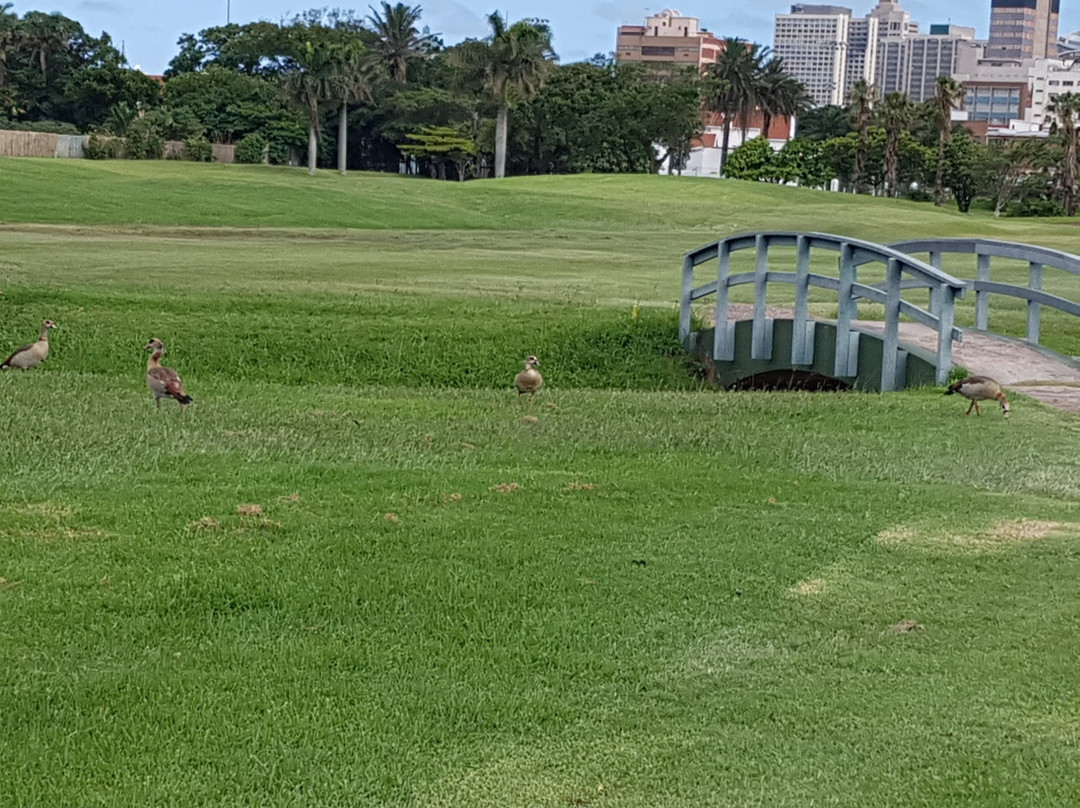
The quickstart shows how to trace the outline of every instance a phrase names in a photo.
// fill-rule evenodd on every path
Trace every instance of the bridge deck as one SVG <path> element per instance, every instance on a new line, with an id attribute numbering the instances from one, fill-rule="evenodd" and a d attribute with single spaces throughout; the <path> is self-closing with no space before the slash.
<path id="1" fill-rule="evenodd" d="M 953 360 L 976 375 L 990 376 L 1005 385 L 1056 408 L 1071 412 L 1080 412 L 1080 364 L 1069 364 L 1023 342 L 965 328 L 963 341 L 954 345 Z M 936 346 L 937 332 L 918 323 L 899 323 L 900 342 L 922 348 L 932 353 Z M 734 320 L 753 319 L 753 306 L 745 304 L 730 304 L 729 317 Z M 769 305 L 767 316 L 779 318 L 793 317 L 792 309 Z M 884 322 L 858 320 L 852 324 L 869 330 L 884 331 Z"/>

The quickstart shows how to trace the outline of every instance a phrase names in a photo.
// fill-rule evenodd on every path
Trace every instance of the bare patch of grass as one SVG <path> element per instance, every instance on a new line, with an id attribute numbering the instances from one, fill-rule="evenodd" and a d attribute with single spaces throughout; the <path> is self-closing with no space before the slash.
<path id="1" fill-rule="evenodd" d="M 397 513 L 393 512 L 388 512 L 384 514 L 384 519 L 389 522 L 396 524 L 400 523 L 401 519 Z"/>
<path id="2" fill-rule="evenodd" d="M 595 489 L 595 485 L 591 483 L 583 483 L 574 481 L 567 484 L 566 490 L 571 491 L 592 491 Z"/>
<path id="3" fill-rule="evenodd" d="M 536 415 L 524 415 L 520 420 L 521 422 L 529 424 L 533 424 L 538 423 L 539 419 Z"/>
<path id="4" fill-rule="evenodd" d="M 188 530 L 201 531 L 216 531 L 221 529 L 221 525 L 218 520 L 210 516 L 204 516 L 200 519 L 192 522 L 187 525 Z"/>
<path id="5" fill-rule="evenodd" d="M 253 517 L 264 516 L 264 508 L 259 504 L 252 503 L 250 504 L 241 504 L 236 507 L 236 513 L 242 516 Z"/>
<path id="6" fill-rule="evenodd" d="M 904 619 L 892 625 L 887 629 L 890 633 L 901 634 L 921 631 L 925 630 L 925 626 L 911 619 Z"/>
<path id="7" fill-rule="evenodd" d="M 515 482 L 510 483 L 501 483 L 493 486 L 488 490 L 506 494 L 515 492 L 521 489 L 520 488 L 519 484 Z"/>
<path id="8" fill-rule="evenodd" d="M 1061 532 L 1080 529 L 1080 526 L 1055 521 L 1018 519 L 1000 521 L 986 528 L 972 531 L 953 531 L 931 527 L 923 527 L 911 525 L 899 525 L 880 531 L 876 538 L 881 544 L 912 547 L 928 546 L 939 547 L 954 547 L 967 550 L 984 551 L 999 549 L 1018 543 L 1036 541 Z"/>
<path id="9" fill-rule="evenodd" d="M 829 586 L 828 582 L 824 579 L 820 578 L 815 578 L 802 581 L 791 588 L 791 592 L 796 595 L 803 596 L 813 596 L 823 594 L 828 590 Z"/>

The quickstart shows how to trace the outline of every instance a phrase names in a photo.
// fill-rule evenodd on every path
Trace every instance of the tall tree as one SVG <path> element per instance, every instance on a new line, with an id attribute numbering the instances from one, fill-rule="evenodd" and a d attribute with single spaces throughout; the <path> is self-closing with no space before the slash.
<path id="1" fill-rule="evenodd" d="M 730 133 L 733 120 L 741 113 L 752 109 L 756 98 L 755 81 L 758 65 L 754 46 L 744 40 L 728 36 L 723 42 L 717 61 L 710 65 L 706 93 L 706 108 L 722 117 L 722 134 L 720 174 L 724 172 L 730 146 Z"/>
<path id="2" fill-rule="evenodd" d="M 797 117 L 812 107 L 812 101 L 803 84 L 786 72 L 782 58 L 773 56 L 764 63 L 757 76 L 757 102 L 763 117 L 762 135 L 768 137 L 773 117 Z"/>
<path id="3" fill-rule="evenodd" d="M 435 39 L 431 35 L 421 33 L 416 26 L 422 12 L 421 6 L 410 7 L 400 2 L 393 6 L 384 0 L 381 4 L 381 13 L 370 6 L 372 14 L 366 19 L 379 40 L 374 48 L 390 78 L 398 83 L 405 83 L 407 75 L 407 68 L 410 61 L 421 58 L 432 50 Z"/>
<path id="4" fill-rule="evenodd" d="M 521 20 L 508 27 L 502 17 L 496 12 L 487 17 L 493 33 L 485 40 L 467 40 L 457 48 L 455 60 L 468 69 L 480 73 L 486 93 L 497 106 L 495 141 L 495 178 L 505 177 L 509 112 L 510 106 L 516 102 L 530 98 L 537 94 L 554 68 L 555 55 L 551 46 L 551 31 L 546 22 L 538 20 Z"/>
<path id="5" fill-rule="evenodd" d="M 963 97 L 963 87 L 950 76 L 943 75 L 938 77 L 935 96 L 930 103 L 932 116 L 938 131 L 938 147 L 934 189 L 934 204 L 940 206 L 945 202 L 945 185 L 944 181 L 946 154 L 946 145 L 952 141 L 952 111 Z"/>
<path id="6" fill-rule="evenodd" d="M 854 82 L 848 97 L 852 118 L 858 134 L 858 145 L 854 172 L 852 178 L 856 193 L 864 193 L 866 189 L 865 183 L 867 162 L 869 149 L 869 129 L 872 118 L 874 106 L 877 100 L 877 88 L 861 79 Z"/>
<path id="7" fill-rule="evenodd" d="M 294 52 L 291 65 L 282 75 L 282 89 L 291 102 L 308 112 L 308 174 L 316 175 L 320 120 L 319 104 L 333 98 L 335 93 L 336 69 L 332 48 L 329 43 L 307 41 L 300 43 Z"/>
<path id="8" fill-rule="evenodd" d="M 333 75 L 331 85 L 331 96 L 339 104 L 338 137 L 338 171 L 344 177 L 347 172 L 348 108 L 350 103 L 365 101 L 369 102 L 373 99 L 374 67 L 370 56 L 358 42 L 347 42 L 334 46 L 331 58 Z"/>
<path id="9" fill-rule="evenodd" d="M 909 97 L 903 93 L 888 93 L 877 110 L 877 117 L 880 124 L 886 131 L 885 163 L 885 177 L 884 182 L 886 195 L 895 198 L 898 194 L 899 160 L 901 136 L 912 125 L 915 109 Z"/>
<path id="10" fill-rule="evenodd" d="M 1061 187 L 1066 214 L 1071 217 L 1075 215 L 1078 207 L 1077 194 L 1077 158 L 1080 141 L 1080 94 L 1070 92 L 1057 95 L 1046 110 L 1055 117 L 1051 133 L 1061 138 L 1064 146 L 1064 155 L 1061 174 Z"/>
<path id="11" fill-rule="evenodd" d="M 851 122 L 849 114 L 843 107 L 836 105 L 826 105 L 808 110 L 799 117 L 797 123 L 796 137 L 821 142 L 844 136 L 851 131 Z"/>

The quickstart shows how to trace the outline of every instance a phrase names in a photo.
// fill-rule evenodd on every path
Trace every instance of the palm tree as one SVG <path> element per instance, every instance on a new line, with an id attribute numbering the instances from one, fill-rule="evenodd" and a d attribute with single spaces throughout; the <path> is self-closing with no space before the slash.
<path id="1" fill-rule="evenodd" d="M 935 176 L 934 199 L 935 205 L 941 206 L 945 200 L 944 185 L 944 174 L 946 145 L 952 140 L 952 111 L 963 97 L 964 91 L 961 85 L 949 75 L 938 76 L 936 93 L 931 102 L 931 112 L 938 131 L 938 143 L 937 164 Z"/>
<path id="2" fill-rule="evenodd" d="M 716 63 L 711 64 L 706 86 L 706 108 L 723 117 L 720 172 L 722 176 L 729 151 L 731 125 L 736 116 L 753 108 L 756 99 L 755 78 L 760 63 L 755 56 L 755 47 L 744 40 L 732 37 L 726 37 Z"/>
<path id="3" fill-rule="evenodd" d="M 70 40 L 81 33 L 81 26 L 76 22 L 58 13 L 47 13 L 36 11 L 30 11 L 25 14 L 20 25 L 20 38 L 25 46 L 29 47 L 31 60 L 36 60 L 43 76 L 46 74 L 49 60 L 52 56 L 65 48 Z"/>
<path id="4" fill-rule="evenodd" d="M 869 128 L 875 103 L 878 95 L 877 88 L 860 78 L 853 84 L 848 96 L 851 113 L 858 135 L 858 147 L 856 153 L 856 160 L 852 180 L 857 194 L 865 192 L 864 178 L 869 149 Z"/>
<path id="5" fill-rule="evenodd" d="M 877 117 L 886 134 L 885 159 L 885 185 L 886 195 L 892 197 L 897 196 L 900 145 L 902 133 L 910 127 L 914 120 L 915 108 L 909 97 L 903 93 L 894 92 L 886 95 L 877 111 Z"/>
<path id="6" fill-rule="evenodd" d="M 817 141 L 826 141 L 838 137 L 842 137 L 851 131 L 851 121 L 847 111 L 843 107 L 836 105 L 826 105 L 810 109 L 799 118 L 796 134 L 797 137 Z"/>
<path id="7" fill-rule="evenodd" d="M 551 31 L 546 23 L 534 20 L 522 20 L 508 27 L 502 17 L 496 12 L 487 17 L 493 33 L 487 40 L 467 40 L 457 48 L 454 59 L 460 64 L 480 73 L 486 91 L 497 107 L 494 174 L 497 179 L 505 176 L 509 109 L 511 104 L 532 97 L 540 90 L 554 66 L 555 55 L 551 46 Z"/>
<path id="8" fill-rule="evenodd" d="M 5 86 L 7 74 L 7 57 L 15 42 L 17 37 L 18 16 L 9 10 L 13 7 L 13 3 L 0 3 L 0 87 Z"/>
<path id="9" fill-rule="evenodd" d="M 375 67 L 370 53 L 366 52 L 360 42 L 349 42 L 334 46 L 331 57 L 332 65 L 331 99 L 339 103 L 338 138 L 338 171 L 344 177 L 347 172 L 348 106 L 351 103 L 372 101 L 373 97 Z"/>
<path id="10" fill-rule="evenodd" d="M 400 2 L 393 6 L 385 0 L 381 3 L 381 13 L 369 6 L 372 14 L 366 19 L 379 40 L 375 48 L 391 80 L 405 84 L 408 62 L 422 57 L 429 51 L 434 40 L 432 36 L 420 33 L 416 26 L 422 12 L 421 6 L 409 7 Z"/>
<path id="11" fill-rule="evenodd" d="M 282 89 L 291 102 L 309 112 L 308 172 L 311 176 L 316 174 L 319 131 L 320 127 L 319 103 L 334 97 L 335 73 L 334 53 L 327 43 L 314 44 L 305 40 L 296 49 L 282 78 Z"/>
<path id="12" fill-rule="evenodd" d="M 1062 135 L 1064 142 L 1064 159 L 1062 171 L 1062 182 L 1066 213 L 1070 217 L 1075 215 L 1078 207 L 1077 194 L 1077 158 L 1080 141 L 1080 94 L 1070 92 L 1057 95 L 1046 110 L 1056 117 L 1051 129 L 1052 133 Z"/>
<path id="13" fill-rule="evenodd" d="M 757 77 L 757 88 L 756 93 L 759 107 L 763 116 L 762 134 L 767 138 L 774 116 L 796 117 L 810 108 L 813 103 L 803 84 L 786 72 L 782 58 L 773 56 L 763 65 Z"/>

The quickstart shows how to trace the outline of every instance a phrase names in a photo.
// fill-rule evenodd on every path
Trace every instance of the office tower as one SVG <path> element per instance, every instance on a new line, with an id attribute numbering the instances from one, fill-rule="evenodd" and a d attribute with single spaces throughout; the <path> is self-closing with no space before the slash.
<path id="1" fill-rule="evenodd" d="M 986 59 L 997 61 L 1054 58 L 1057 53 L 1058 21 L 1060 0 L 991 0 L 991 13 L 989 42 L 986 54 Z"/>

